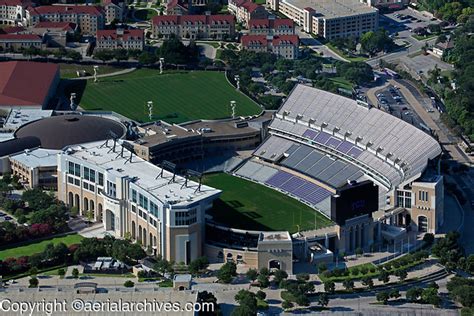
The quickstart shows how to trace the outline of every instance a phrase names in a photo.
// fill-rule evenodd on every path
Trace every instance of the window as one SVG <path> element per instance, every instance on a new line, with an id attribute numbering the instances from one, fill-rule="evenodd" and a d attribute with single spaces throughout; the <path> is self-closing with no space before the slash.
<path id="1" fill-rule="evenodd" d="M 159 216 L 158 206 L 155 203 L 151 202 L 150 203 L 150 211 L 152 214 L 153 215 L 158 218 Z"/>
<path id="2" fill-rule="evenodd" d="M 141 194 L 139 194 L 139 206 L 145 209 L 146 210 L 148 210 L 148 198 L 147 198 Z"/>
<path id="3" fill-rule="evenodd" d="M 132 188 L 132 192 L 131 194 L 132 198 L 132 202 L 137 203 L 137 194 L 136 190 L 133 190 Z"/>
<path id="4" fill-rule="evenodd" d="M 115 198 L 116 196 L 116 184 L 110 181 L 107 181 L 107 194 L 110 196 Z"/>
<path id="5" fill-rule="evenodd" d="M 95 170 L 91 169 L 87 167 L 84 167 L 84 179 L 93 182 L 95 182 Z"/>
<path id="6" fill-rule="evenodd" d="M 72 175 L 80 177 L 81 175 L 81 166 L 78 164 L 72 162 L 68 162 L 68 173 Z"/>
<path id="7" fill-rule="evenodd" d="M 104 174 L 99 172 L 98 175 L 98 185 L 103 186 L 104 184 Z"/>
<path id="8" fill-rule="evenodd" d="M 196 209 L 192 209 L 188 211 L 184 211 L 176 212 L 175 215 L 175 225 L 178 226 L 182 226 L 189 225 L 193 224 L 197 222 L 197 211 Z"/>

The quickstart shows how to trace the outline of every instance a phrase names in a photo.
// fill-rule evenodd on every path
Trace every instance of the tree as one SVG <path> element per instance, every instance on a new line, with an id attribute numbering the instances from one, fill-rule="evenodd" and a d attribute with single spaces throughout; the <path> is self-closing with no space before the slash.
<path id="1" fill-rule="evenodd" d="M 395 289 L 392 289 L 389 293 L 390 298 L 392 298 L 397 299 L 401 297 L 401 293 L 400 295 L 399 290 Z"/>
<path id="2" fill-rule="evenodd" d="M 296 278 L 299 283 L 303 283 L 309 280 L 309 274 L 307 273 L 298 273 L 296 276 Z"/>
<path id="3" fill-rule="evenodd" d="M 288 275 L 286 271 L 278 269 L 274 273 L 274 279 L 275 283 L 280 284 L 283 280 L 288 278 Z"/>
<path id="4" fill-rule="evenodd" d="M 128 280 L 124 282 L 124 287 L 129 287 L 127 288 L 134 287 L 134 285 L 135 285 L 133 281 L 129 280 Z"/>
<path id="5" fill-rule="evenodd" d="M 319 273 L 323 273 L 328 270 L 328 268 L 326 264 L 327 263 L 322 262 L 324 263 L 320 263 L 318 266 L 318 271 Z"/>
<path id="6" fill-rule="evenodd" d="M 237 275 L 236 270 L 236 264 L 233 262 L 227 262 L 220 268 L 217 274 L 218 279 L 222 282 L 225 283 L 229 283 L 232 281 L 233 277 Z"/>
<path id="7" fill-rule="evenodd" d="M 269 285 L 269 280 L 268 275 L 260 273 L 257 278 L 257 280 L 259 284 L 260 288 L 267 288 Z"/>
<path id="8" fill-rule="evenodd" d="M 327 281 L 325 282 L 324 283 L 324 290 L 325 292 L 330 294 L 334 294 L 335 290 L 335 283 L 332 281 Z"/>
<path id="9" fill-rule="evenodd" d="M 362 279 L 362 283 L 363 285 L 368 287 L 369 289 L 373 288 L 374 284 L 373 279 L 369 277 L 367 277 Z"/>
<path id="10" fill-rule="evenodd" d="M 79 277 L 79 270 L 77 268 L 73 268 L 72 273 L 73 278 L 76 279 Z"/>
<path id="11" fill-rule="evenodd" d="M 143 51 L 138 57 L 138 61 L 140 64 L 145 65 L 153 64 L 157 61 L 156 56 L 145 51 Z"/>
<path id="12" fill-rule="evenodd" d="M 363 255 L 363 249 L 359 247 L 357 249 L 356 247 L 355 253 L 357 257 L 359 257 Z"/>
<path id="13" fill-rule="evenodd" d="M 293 307 L 293 303 L 289 301 L 286 300 L 282 302 L 282 308 L 286 310 L 287 309 L 289 309 Z"/>
<path id="14" fill-rule="evenodd" d="M 114 57 L 114 52 L 111 50 L 107 50 L 103 49 L 105 50 L 98 50 L 94 52 L 94 58 L 98 59 L 104 62 L 106 62 L 112 60 Z"/>
<path id="15" fill-rule="evenodd" d="M 39 284 L 39 282 L 37 278 L 35 277 L 31 277 L 29 280 L 29 288 L 37 288 Z"/>
<path id="16" fill-rule="evenodd" d="M 388 283 L 390 280 L 390 276 L 389 272 L 385 271 L 381 271 L 379 275 L 378 280 L 384 283 Z"/>
<path id="17" fill-rule="evenodd" d="M 266 293 L 260 290 L 256 292 L 256 297 L 260 300 L 265 300 L 266 298 Z"/>
<path id="18" fill-rule="evenodd" d="M 318 298 L 318 304 L 322 307 L 326 307 L 329 303 L 329 298 L 327 293 L 321 293 Z"/>
<path id="19" fill-rule="evenodd" d="M 422 288 L 418 287 L 412 287 L 408 289 L 406 293 L 406 297 L 407 301 L 412 302 L 416 302 L 421 297 L 423 290 Z"/>
<path id="20" fill-rule="evenodd" d="M 405 269 L 401 269 L 396 272 L 396 276 L 398 277 L 400 281 L 404 281 L 406 279 L 407 275 L 407 271 Z"/>
<path id="21" fill-rule="evenodd" d="M 421 296 L 422 301 L 426 303 L 431 304 L 437 307 L 440 306 L 441 300 L 438 294 L 438 290 L 435 288 L 427 288 L 423 290 Z"/>
<path id="22" fill-rule="evenodd" d="M 431 233 L 425 233 L 424 237 L 423 235 L 423 240 L 426 244 L 431 245 L 434 241 L 434 235 Z"/>
<path id="23" fill-rule="evenodd" d="M 255 293 L 245 290 L 241 290 L 236 294 L 235 299 L 239 305 L 238 307 L 233 310 L 231 315 L 234 316 L 255 315 L 257 312 L 257 301 Z"/>
<path id="24" fill-rule="evenodd" d="M 59 278 L 63 278 L 64 277 L 66 273 L 65 269 L 61 268 L 59 269 L 58 270 L 58 275 L 61 277 Z"/>
<path id="25" fill-rule="evenodd" d="M 213 293 L 205 291 L 201 292 L 198 292 L 197 298 L 196 302 L 204 306 L 203 303 L 205 303 L 210 307 L 207 311 L 203 309 L 197 313 L 198 316 L 217 315 L 219 315 L 219 307 L 217 303 L 217 299 Z M 212 303 L 212 308 L 208 305 Z"/>
<path id="26" fill-rule="evenodd" d="M 258 271 L 255 269 L 249 269 L 246 273 L 247 278 L 251 280 L 252 281 L 256 280 L 258 275 Z"/>
<path id="27" fill-rule="evenodd" d="M 79 208 L 76 206 L 74 206 L 70 208 L 69 212 L 70 216 L 75 217 L 79 214 Z"/>
<path id="28" fill-rule="evenodd" d="M 342 284 L 344 288 L 348 291 L 352 291 L 354 288 L 354 282 L 352 280 L 348 279 L 344 280 Z"/>
<path id="29" fill-rule="evenodd" d="M 128 60 L 129 56 L 127 50 L 123 49 L 118 49 L 113 51 L 114 58 L 119 62 L 124 60 Z"/>
<path id="30" fill-rule="evenodd" d="M 82 60 L 82 54 L 80 52 L 72 50 L 68 50 L 66 54 L 66 57 L 72 59 L 74 61 L 78 61 Z"/>
<path id="31" fill-rule="evenodd" d="M 385 306 L 386 305 L 389 299 L 389 293 L 385 291 L 384 291 L 377 293 L 376 298 L 378 302 L 382 302 Z"/>
<path id="32" fill-rule="evenodd" d="M 36 211 L 37 211 L 49 208 L 54 202 L 54 196 L 51 195 L 45 192 L 38 188 L 33 188 L 35 189 L 30 189 L 23 192 L 22 196 L 22 200 L 32 209 Z"/>
<path id="33" fill-rule="evenodd" d="M 197 274 L 198 272 L 203 270 L 207 268 L 209 264 L 208 258 L 204 256 L 202 256 L 190 262 L 189 267 L 188 265 L 189 271 L 189 272 L 193 274 Z"/>

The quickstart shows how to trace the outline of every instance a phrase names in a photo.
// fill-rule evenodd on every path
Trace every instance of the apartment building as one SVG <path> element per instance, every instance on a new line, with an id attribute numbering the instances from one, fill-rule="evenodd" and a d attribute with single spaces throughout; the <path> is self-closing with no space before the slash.
<path id="1" fill-rule="evenodd" d="M 74 23 L 78 26 L 81 33 L 91 35 L 95 35 L 98 30 L 103 29 L 105 21 L 105 15 L 104 10 L 101 6 L 78 5 L 51 5 L 47 6 L 43 6 L 27 9 L 27 15 L 30 25 L 35 25 L 41 21 L 58 22 L 67 22 Z"/>
<path id="2" fill-rule="evenodd" d="M 223 39 L 235 37 L 235 24 L 234 17 L 230 15 L 187 15 L 183 16 L 177 15 L 167 15 L 165 16 L 156 16 L 152 18 L 153 36 L 156 38 L 169 38 L 171 35 L 175 35 L 180 38 L 191 39 Z"/>
<path id="3" fill-rule="evenodd" d="M 0 50 L 5 51 L 9 51 L 11 50 L 16 51 L 33 47 L 40 49 L 43 48 L 43 39 L 41 36 L 34 34 L 0 34 Z"/>
<path id="4" fill-rule="evenodd" d="M 241 37 L 241 41 L 243 49 L 250 50 L 256 52 L 269 52 L 277 55 L 286 59 L 297 59 L 299 55 L 299 37 L 295 35 L 265 36 L 266 35 L 246 35 Z"/>
<path id="5" fill-rule="evenodd" d="M 252 35 L 291 35 L 295 34 L 294 22 L 290 19 L 279 19 L 272 16 L 266 19 L 251 19 L 248 24 L 249 34 Z"/>
<path id="6" fill-rule="evenodd" d="M 124 21 L 124 15 L 125 17 L 127 8 L 125 2 L 120 0 L 104 0 L 103 2 L 103 6 L 105 10 L 105 21 L 108 25 L 109 24 L 115 21 L 122 22 Z"/>
<path id="7" fill-rule="evenodd" d="M 250 19 L 264 19 L 268 17 L 268 13 L 264 7 L 260 5 L 258 5 L 253 2 L 249 0 L 228 0 L 228 11 L 235 15 L 238 23 L 242 23 L 243 27 L 248 27 Z"/>
<path id="8" fill-rule="evenodd" d="M 161 255 L 166 259 L 187 264 L 202 255 L 204 240 L 205 212 L 220 195 L 221 191 L 176 175 L 174 171 L 156 166 L 136 156 L 117 141 L 110 140 L 66 147 L 58 156 L 58 198 L 71 206 L 78 207 L 82 215 L 92 211 L 95 220 L 102 222 L 107 232 L 118 237 L 129 236 L 157 255 Z"/>
<path id="9" fill-rule="evenodd" d="M 26 26 L 27 22 L 26 17 L 26 8 L 32 4 L 29 0 L 0 0 L 0 25 L 21 25 Z"/>
<path id="10" fill-rule="evenodd" d="M 144 31 L 141 29 L 128 30 L 122 29 L 115 30 L 101 30 L 97 31 L 96 40 L 96 50 L 109 49 L 143 50 L 144 46 Z"/>
<path id="11" fill-rule="evenodd" d="M 297 24 L 302 27 L 305 32 L 315 34 L 330 40 L 334 38 L 353 36 L 360 37 L 364 32 L 373 31 L 378 28 L 378 10 L 356 0 L 343 0 L 339 1 L 333 0 L 322 0 L 317 2 L 308 0 L 267 0 L 267 4 L 271 9 L 279 12 L 291 19 Z"/>

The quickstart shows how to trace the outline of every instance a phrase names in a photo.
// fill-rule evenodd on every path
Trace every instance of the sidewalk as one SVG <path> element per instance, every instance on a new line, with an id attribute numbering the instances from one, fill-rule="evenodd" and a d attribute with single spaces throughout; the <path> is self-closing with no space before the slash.
<path id="1" fill-rule="evenodd" d="M 125 74 L 130 73 L 136 70 L 136 68 L 135 67 L 131 68 L 125 69 L 111 73 L 103 74 L 99 74 L 98 73 L 97 78 L 101 78 L 114 76 L 121 75 Z M 86 76 L 84 77 L 79 77 L 69 78 L 72 80 L 83 80 L 94 79 L 94 76 Z M 100 70 L 100 65 L 99 67 L 99 72 Z"/>

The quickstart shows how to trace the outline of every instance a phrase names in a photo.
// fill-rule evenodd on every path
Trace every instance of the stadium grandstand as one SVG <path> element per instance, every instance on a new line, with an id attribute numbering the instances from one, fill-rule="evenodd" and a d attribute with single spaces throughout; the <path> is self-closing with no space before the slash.
<path id="1" fill-rule="evenodd" d="M 297 85 L 277 113 L 268 128 L 268 138 L 255 150 L 251 159 L 234 171 L 234 174 L 277 189 L 311 206 L 330 218 L 334 205 L 331 201 L 343 187 L 369 180 L 378 186 L 378 209 L 387 211 L 396 207 L 405 211 L 403 219 L 390 220 L 390 225 L 417 225 L 419 231 L 435 232 L 443 222 L 443 206 L 442 189 L 433 189 L 441 183 L 440 177 L 436 177 L 436 181 L 426 181 L 422 176 L 429 163 L 441 154 L 441 148 L 435 139 L 423 131 L 391 115 L 362 102 L 303 85 Z M 432 191 L 433 198 L 424 198 L 425 205 L 421 205 L 422 200 L 417 197 L 418 190 Z M 424 188 L 414 188 L 419 185 Z M 404 200 L 407 196 L 409 201 Z"/>

